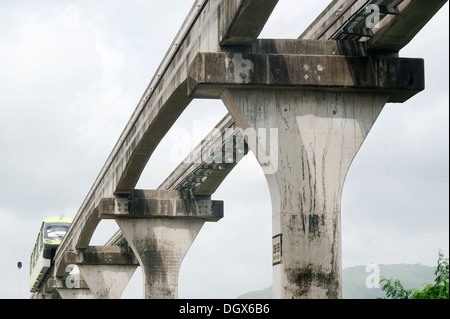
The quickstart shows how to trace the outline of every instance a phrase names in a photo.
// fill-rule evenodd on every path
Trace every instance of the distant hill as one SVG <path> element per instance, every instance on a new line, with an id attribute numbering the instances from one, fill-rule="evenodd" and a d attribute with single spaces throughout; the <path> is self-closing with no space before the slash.
<path id="1" fill-rule="evenodd" d="M 380 269 L 380 277 L 399 279 L 404 287 L 405 289 L 417 288 L 421 288 L 424 283 L 428 282 L 432 283 L 435 277 L 434 273 L 437 268 L 429 266 L 424 266 L 420 264 L 395 264 L 393 265 L 379 265 Z M 366 272 L 366 266 L 355 266 L 343 270 L 343 299 L 372 299 L 381 298 L 385 295 L 381 288 L 374 288 L 370 289 L 366 287 L 366 278 L 371 274 Z M 240 296 L 236 299 L 272 299 L 272 287 L 261 290 L 247 293 Z"/>
<path id="2" fill-rule="evenodd" d="M 418 264 L 396 264 L 394 265 L 379 265 L 380 269 L 380 277 L 399 279 L 405 289 L 417 288 L 421 288 L 424 283 L 428 282 L 432 283 L 435 277 L 434 273 L 437 267 L 425 266 Z M 369 299 L 382 298 L 386 295 L 380 288 L 376 289 L 368 289 L 365 284 L 366 279 L 369 273 L 366 273 L 366 266 L 356 266 L 343 270 L 343 299 Z"/>
<path id="3" fill-rule="evenodd" d="M 237 299 L 272 299 L 272 286 L 262 290 L 251 292 L 244 294 L 238 297 Z"/>

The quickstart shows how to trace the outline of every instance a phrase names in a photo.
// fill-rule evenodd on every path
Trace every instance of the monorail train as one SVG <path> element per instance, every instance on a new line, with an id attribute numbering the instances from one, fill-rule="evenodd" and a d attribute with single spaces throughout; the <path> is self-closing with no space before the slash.
<path id="1" fill-rule="evenodd" d="M 72 218 L 58 217 L 51 218 L 48 218 L 43 221 L 30 259 L 30 291 L 33 292 L 38 288 L 42 280 L 46 275 L 51 266 L 56 250 L 60 244 L 69 227 L 72 222 Z"/>

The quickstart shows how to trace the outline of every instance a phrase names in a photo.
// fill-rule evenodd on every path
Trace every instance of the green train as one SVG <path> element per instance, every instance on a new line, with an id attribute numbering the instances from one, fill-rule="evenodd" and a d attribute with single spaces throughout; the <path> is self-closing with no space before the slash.
<path id="1" fill-rule="evenodd" d="M 52 218 L 48 218 L 43 221 L 33 250 L 30 259 L 30 291 L 35 292 L 51 267 L 54 256 L 56 251 L 73 220 L 71 218 L 59 217 L 54 217 Z"/>

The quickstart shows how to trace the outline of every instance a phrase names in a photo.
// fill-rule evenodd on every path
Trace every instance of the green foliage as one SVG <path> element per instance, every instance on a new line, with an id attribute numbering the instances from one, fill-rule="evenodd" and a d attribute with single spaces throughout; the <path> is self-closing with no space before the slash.
<path id="1" fill-rule="evenodd" d="M 441 266 L 441 275 L 436 276 L 436 267 L 426 266 L 419 264 L 392 264 L 388 265 L 380 264 L 379 266 L 381 278 L 396 278 L 404 290 L 402 291 L 399 285 L 395 286 L 395 280 L 390 279 L 390 285 L 396 287 L 395 295 L 398 299 L 401 296 L 406 296 L 411 299 L 413 297 L 411 291 L 421 291 L 426 288 L 422 283 L 429 282 L 435 282 L 435 277 L 448 278 L 444 273 L 446 268 Z M 383 284 L 376 288 L 369 288 L 365 285 L 368 274 L 366 271 L 366 266 L 355 266 L 343 269 L 342 279 L 343 291 L 343 299 L 374 299 L 387 298 L 385 293 L 382 289 Z M 237 299 L 272 299 L 272 286 L 260 291 L 251 292 L 241 296 Z M 441 261 L 438 265 L 444 265 Z M 394 298 L 391 294 L 388 298 Z M 386 284 L 388 279 L 384 279 Z"/>
<path id="2" fill-rule="evenodd" d="M 383 285 L 382 290 L 385 291 L 386 295 L 387 298 L 396 299 L 412 299 L 413 291 L 415 290 L 411 289 L 406 290 L 398 279 L 387 279 L 383 278 L 380 282 L 381 285 L 383 282 L 387 282 Z"/>
<path id="3" fill-rule="evenodd" d="M 437 269 L 434 273 L 436 277 L 433 284 L 427 283 L 423 284 L 423 290 L 415 289 L 405 289 L 399 279 L 389 279 L 383 278 L 379 284 L 383 284 L 382 289 L 385 293 L 387 299 L 449 299 L 449 261 L 447 257 L 446 259 L 440 250 Z"/>
<path id="4" fill-rule="evenodd" d="M 381 278 L 395 278 L 400 280 L 404 289 L 421 288 L 424 282 L 433 281 L 435 277 L 434 274 L 436 267 L 425 266 L 420 264 L 389 264 L 391 265 L 379 264 L 379 271 Z M 379 285 L 379 288 L 375 287 L 367 287 L 366 281 L 368 274 L 366 266 L 355 266 L 343 269 L 342 279 L 343 291 L 343 299 L 377 299 L 382 298 L 386 295 Z"/>

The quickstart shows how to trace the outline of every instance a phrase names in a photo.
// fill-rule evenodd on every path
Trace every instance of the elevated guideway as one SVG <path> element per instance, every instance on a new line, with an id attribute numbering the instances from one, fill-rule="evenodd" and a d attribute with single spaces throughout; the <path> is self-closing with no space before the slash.
<path id="1" fill-rule="evenodd" d="M 232 170 L 248 152 L 248 146 L 244 139 L 241 131 L 236 125 L 230 114 L 227 114 L 190 154 L 186 158 L 167 178 L 158 188 L 158 190 L 177 190 L 186 198 L 198 196 L 211 196 L 225 179 Z M 128 245 L 121 231 L 119 229 L 104 246 L 126 246 Z"/>
<path id="2" fill-rule="evenodd" d="M 446 0 L 364 0 L 333 0 L 330 4 L 299 37 L 299 39 L 332 40 L 356 40 L 366 42 L 368 50 L 390 53 L 397 53 L 411 41 L 429 21 L 447 2 Z"/>
<path id="3" fill-rule="evenodd" d="M 265 23 L 277 2 L 272 0 L 259 1 L 253 0 L 238 1 L 198 0 L 194 4 L 156 73 L 143 95 L 139 103 L 91 189 L 76 216 L 73 223 L 61 245 L 55 258 L 54 276 L 64 276 L 66 265 L 63 258 L 65 251 L 88 248 L 90 240 L 100 220 L 96 209 L 101 199 L 107 197 L 125 195 L 132 193 L 145 166 L 156 147 L 184 110 L 193 99 L 187 95 L 187 72 L 190 64 L 198 52 L 217 52 L 221 50 L 220 41 L 224 41 L 229 45 L 236 44 L 241 45 L 242 38 L 246 41 L 256 40 Z M 256 3 L 263 4 L 263 10 L 253 11 L 252 28 L 248 28 L 241 22 L 248 19 L 248 8 L 254 7 Z M 235 37 L 236 34 L 243 34 L 243 37 Z"/>
<path id="4" fill-rule="evenodd" d="M 211 200 L 211 196 L 249 149 L 266 151 L 268 143 L 249 139 L 249 131 L 276 130 L 278 151 L 269 162 L 272 171 L 265 171 L 273 202 L 274 243 L 283 248 L 283 254 L 274 255 L 274 293 L 281 298 L 337 298 L 341 297 L 340 260 L 340 196 L 346 170 L 386 102 L 402 103 L 424 89 L 424 60 L 398 58 L 398 51 L 408 43 L 447 1 L 400 0 L 392 1 L 372 0 L 334 0 L 298 39 L 277 40 L 257 39 L 278 1 L 274 0 L 196 0 L 193 6 L 79 210 L 56 254 L 49 278 L 57 281 L 67 275 L 66 270 L 71 263 L 80 263 L 85 278 L 98 273 L 92 260 L 97 260 L 105 273 L 112 270 L 127 279 L 138 264 L 143 267 L 146 298 L 177 298 L 178 271 L 183 258 L 205 221 L 216 221 L 223 217 L 223 203 Z M 151 191 L 134 189 L 141 174 L 154 151 L 181 114 L 194 98 L 222 99 L 230 112 L 156 190 Z M 121 228 L 103 247 L 90 247 L 89 242 L 101 218 L 115 219 Z M 306 271 L 314 278 L 314 289 L 297 279 Z M 107 296 L 111 286 L 110 282 L 105 289 L 90 289 L 100 291 L 95 296 Z M 86 281 L 94 285 L 104 285 L 94 277 Z M 324 282 L 316 282 L 316 278 L 329 278 Z"/>

